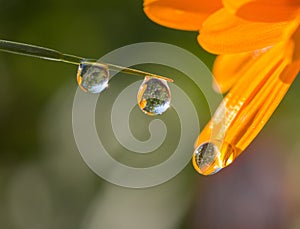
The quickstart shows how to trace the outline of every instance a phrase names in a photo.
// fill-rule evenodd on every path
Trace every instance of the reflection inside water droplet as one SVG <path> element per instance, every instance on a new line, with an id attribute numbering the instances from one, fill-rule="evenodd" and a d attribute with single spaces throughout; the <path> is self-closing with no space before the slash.
<path id="1" fill-rule="evenodd" d="M 103 91 L 108 85 L 109 77 L 109 71 L 107 66 L 96 62 L 85 60 L 84 59 L 79 66 L 77 73 L 77 80 L 78 84 L 83 91 L 86 92 L 95 93 L 99 93 Z"/>
<path id="2" fill-rule="evenodd" d="M 225 167 L 229 165 L 234 161 L 241 151 L 237 148 L 226 142 L 221 142 L 215 141 L 214 143 L 210 142 L 205 142 L 201 144 L 195 149 L 193 157 L 193 164 L 195 168 L 200 174 L 207 175 L 211 175 L 216 173 Z"/>
<path id="3" fill-rule="evenodd" d="M 194 159 L 197 166 L 201 173 L 205 175 L 210 175 L 216 173 L 223 168 L 219 166 L 218 159 L 220 157 L 220 153 L 218 148 L 213 144 L 209 142 L 207 142 L 202 144 L 198 147 L 197 148 L 194 153 Z"/>
<path id="4" fill-rule="evenodd" d="M 141 110 L 148 115 L 152 115 L 152 116 L 164 113 L 169 107 L 170 105 L 171 99 L 171 95 L 170 90 L 166 81 L 162 79 L 147 77 L 146 76 L 142 84 L 139 89 L 137 97 L 138 104 Z"/>

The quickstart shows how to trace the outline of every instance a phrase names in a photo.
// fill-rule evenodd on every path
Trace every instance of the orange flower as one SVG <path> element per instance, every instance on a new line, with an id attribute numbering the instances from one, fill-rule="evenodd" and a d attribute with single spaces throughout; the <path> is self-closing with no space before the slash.
<path id="1" fill-rule="evenodd" d="M 300 70 L 300 0 L 275 0 L 271 2 L 266 0 L 225 0 L 221 1 L 213 0 L 209 1 L 197 0 L 182 1 L 178 0 L 145 0 L 145 12 L 149 18 L 158 23 L 172 28 L 188 30 L 200 30 L 198 41 L 202 47 L 208 51 L 219 55 L 216 59 L 213 70 L 214 78 L 214 88 L 223 93 L 229 91 L 215 113 L 211 120 L 200 134 L 195 144 L 195 151 L 193 157 L 193 165 L 198 172 L 205 175 L 213 174 L 230 164 L 252 141 L 261 130 L 277 107 Z"/>

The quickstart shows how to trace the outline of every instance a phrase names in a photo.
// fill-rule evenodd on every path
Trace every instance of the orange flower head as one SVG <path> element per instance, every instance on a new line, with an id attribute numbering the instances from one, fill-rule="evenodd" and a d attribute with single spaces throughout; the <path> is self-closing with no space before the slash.
<path id="1" fill-rule="evenodd" d="M 281 101 L 300 70 L 300 0 L 275 0 L 271 2 L 266 0 L 226 0 L 220 1 L 214 0 L 210 1 L 196 0 L 183 1 L 159 0 L 145 0 L 145 12 L 153 21 L 172 28 L 188 30 L 199 30 L 198 41 L 203 48 L 212 53 L 218 54 L 213 67 L 214 80 L 213 87 L 219 92 L 223 93 L 228 92 L 208 124 L 202 131 L 195 143 L 195 150 L 192 161 L 195 168 L 199 173 L 206 175 L 214 174 L 234 161 L 254 139 L 266 123 Z"/>

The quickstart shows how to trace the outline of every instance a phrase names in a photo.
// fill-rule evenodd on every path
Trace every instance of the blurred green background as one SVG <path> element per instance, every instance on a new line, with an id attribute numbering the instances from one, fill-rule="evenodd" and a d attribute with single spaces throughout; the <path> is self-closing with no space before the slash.
<path id="1" fill-rule="evenodd" d="M 76 89 L 76 66 L 4 53 L 0 53 L 0 78 L 1 82 L 0 103 L 0 229 L 10 229 L 61 228 L 65 229 L 124 228 L 186 229 L 201 228 L 241 228 L 246 229 L 275 228 L 300 228 L 300 162 L 298 134 L 300 128 L 298 99 L 300 95 L 299 80 L 296 80 L 286 97 L 267 125 L 250 147 L 228 168 L 213 176 L 205 177 L 196 174 L 190 165 L 176 177 L 169 182 L 153 188 L 138 190 L 123 188 L 107 183 L 90 171 L 83 161 L 76 147 L 72 131 L 72 105 L 74 93 Z M 107 1 L 45 0 L 39 2 L 35 0 L 0 0 L 0 24 L 1 38 L 53 48 L 72 54 L 96 58 L 119 47 L 138 42 L 155 41 L 173 44 L 186 49 L 196 55 L 211 68 L 214 57 L 201 49 L 196 40 L 197 33 L 178 31 L 165 28 L 151 22 L 144 14 L 142 8 L 142 1 L 135 0 L 129 1 L 113 0 Z M 209 118 L 201 95 L 190 82 L 182 80 L 183 87 L 191 88 L 191 96 L 201 114 L 200 123 L 205 124 Z M 125 78 L 114 82 L 116 87 L 124 85 L 132 78 Z"/>

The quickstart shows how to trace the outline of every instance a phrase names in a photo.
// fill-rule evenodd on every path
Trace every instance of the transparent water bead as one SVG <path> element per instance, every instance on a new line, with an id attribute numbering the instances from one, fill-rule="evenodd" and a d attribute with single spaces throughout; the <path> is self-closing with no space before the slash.
<path id="1" fill-rule="evenodd" d="M 225 167 L 232 163 L 232 161 L 236 158 L 237 154 L 237 152 L 231 145 L 224 142 L 221 144 L 222 143 L 217 143 L 205 142 L 197 147 L 194 152 L 193 159 L 193 164 L 195 169 L 200 173 L 204 175 L 210 175 L 214 174 L 218 172 Z"/>
<path id="2" fill-rule="evenodd" d="M 171 99 L 171 95 L 169 87 L 166 80 L 155 78 L 149 77 L 145 77 L 145 78 L 139 89 L 137 97 L 137 99 L 139 107 L 145 114 L 153 116 L 164 113 L 169 107 L 170 105 Z"/>
<path id="3" fill-rule="evenodd" d="M 80 63 L 80 64 L 78 68 L 77 75 L 77 80 L 78 84 L 83 91 L 86 92 L 95 93 L 99 93 L 103 91 L 108 85 L 109 77 L 109 71 L 107 66 L 106 65 L 91 61 L 85 60 Z"/>

